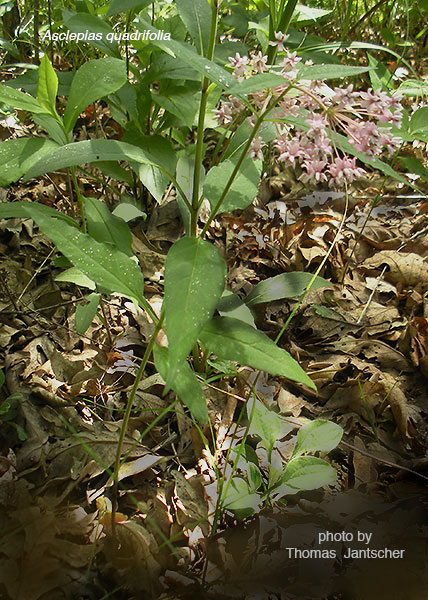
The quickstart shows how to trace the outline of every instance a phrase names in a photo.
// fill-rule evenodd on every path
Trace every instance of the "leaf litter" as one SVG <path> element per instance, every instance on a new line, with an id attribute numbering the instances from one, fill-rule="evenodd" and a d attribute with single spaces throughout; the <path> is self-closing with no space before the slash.
<path id="1" fill-rule="evenodd" d="M 340 593 L 339 577 L 343 577 L 356 600 L 374 597 L 369 575 L 356 564 L 323 563 L 322 574 L 313 563 L 307 572 L 293 557 L 284 564 L 284 547 L 314 548 L 319 532 L 344 527 L 369 530 L 386 546 L 405 544 L 409 558 L 392 577 L 378 566 L 376 574 L 392 594 L 400 575 L 419 569 L 408 588 L 416 599 L 426 583 L 426 570 L 419 564 L 425 531 L 419 504 L 428 502 L 422 479 L 410 472 L 427 473 L 426 450 L 428 439 L 426 388 L 428 346 L 426 213 L 418 200 L 382 201 L 371 213 L 358 188 L 353 194 L 343 231 L 320 275 L 332 282 L 333 287 L 309 291 L 280 342 L 313 379 L 318 391 L 264 375 L 259 380 L 248 371 L 205 388 L 214 440 L 206 447 L 195 427 L 179 408 L 153 423 L 174 399 L 172 391 L 163 398 L 163 382 L 149 364 L 139 388 L 124 445 L 125 460 L 119 469 L 120 490 L 115 532 L 111 530 L 111 474 L 123 411 L 136 370 L 115 368 L 127 357 L 137 365 L 153 329 L 152 321 L 126 300 L 106 300 L 111 345 L 104 326 L 95 319 L 83 337 L 73 330 L 74 306 L 84 297 L 79 286 L 52 281 L 49 243 L 29 221 L 7 220 L 0 229 L 3 281 L 0 294 L 2 358 L 8 394 L 19 394 L 17 421 L 27 436 L 18 440 L 15 428 L 3 425 L 0 467 L 0 499 L 4 537 L 0 550 L 2 592 L 12 599 L 99 598 L 118 587 L 115 598 L 201 598 L 203 581 L 206 598 L 322 598 Z M 344 428 L 346 441 L 330 457 L 340 476 L 334 487 L 295 495 L 247 521 L 236 522 L 229 512 L 215 534 L 210 535 L 218 493 L 218 472 L 232 473 L 232 451 L 246 433 L 236 419 L 252 383 L 264 404 L 275 408 L 283 421 L 271 460 L 280 462 L 291 457 L 299 426 L 317 418 L 332 419 Z M 278 175 L 263 183 L 256 204 L 240 214 L 223 215 L 208 234 L 228 259 L 228 288 L 243 299 L 260 281 L 283 272 L 315 271 L 329 248 L 342 218 L 344 203 L 341 194 L 318 192 L 305 196 L 297 185 L 284 203 L 284 180 Z M 144 268 L 146 296 L 158 312 L 163 295 L 163 255 L 148 251 L 134 230 L 134 247 Z M 175 209 L 165 202 L 154 211 L 146 228 L 147 238 L 165 249 L 182 235 Z M 296 304 L 294 298 L 256 305 L 254 313 L 257 326 L 274 338 Z M 267 466 L 264 447 L 253 440 L 262 470 Z M 300 582 L 311 581 L 311 590 Z"/>

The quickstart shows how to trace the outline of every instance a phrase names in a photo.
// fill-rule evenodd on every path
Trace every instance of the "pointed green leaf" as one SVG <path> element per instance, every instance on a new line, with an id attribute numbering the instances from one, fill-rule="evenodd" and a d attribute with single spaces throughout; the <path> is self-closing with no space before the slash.
<path id="1" fill-rule="evenodd" d="M 0 143 L 0 185 L 5 186 L 16 181 L 31 169 L 39 160 L 48 155 L 55 149 L 59 147 L 57 144 L 51 140 L 40 138 L 30 138 L 22 137 L 16 139 L 4 141 Z"/>
<path id="2" fill-rule="evenodd" d="M 140 17 L 135 23 L 138 29 L 142 31 L 148 30 L 156 35 L 157 39 L 151 40 L 151 43 L 161 48 L 174 58 L 178 58 L 200 74 L 216 84 L 223 89 L 227 89 L 236 83 L 235 77 L 225 69 L 195 52 L 194 48 L 184 43 L 179 42 L 173 39 L 169 40 L 162 39 L 161 32 L 145 20 Z"/>
<path id="3" fill-rule="evenodd" d="M 344 65 L 322 64 L 317 64 L 310 66 L 302 66 L 298 72 L 298 79 L 309 80 L 320 80 L 335 79 L 358 75 L 373 70 L 373 67 L 360 67 Z"/>
<path id="4" fill-rule="evenodd" d="M 88 61 L 82 65 L 74 76 L 72 83 L 69 97 L 64 115 L 64 123 L 66 130 L 70 132 L 73 128 L 77 119 L 84 109 L 92 103 L 97 100 L 120 89 L 127 81 L 126 65 L 124 61 L 110 57 Z"/>
<path id="5" fill-rule="evenodd" d="M 26 181 L 45 173 L 72 166 L 76 166 L 88 163 L 102 161 L 125 160 L 129 162 L 134 161 L 138 163 L 153 164 L 157 166 L 158 162 L 164 163 L 164 158 L 158 156 L 159 153 L 153 154 L 148 150 L 123 142 L 112 140 L 93 139 L 91 140 L 72 143 L 59 148 L 35 164 L 27 173 L 24 179 Z"/>
<path id="6" fill-rule="evenodd" d="M 293 458 L 307 452 L 314 452 L 319 451 L 328 452 L 336 447 L 342 438 L 343 432 L 342 428 L 338 425 L 329 421 L 319 419 L 303 425 L 300 429 L 298 433 L 296 445 L 293 454 Z"/>
<path id="7" fill-rule="evenodd" d="M 98 241 L 112 245 L 128 256 L 133 256 L 131 248 L 132 244 L 132 235 L 129 228 L 123 219 L 112 214 L 105 203 L 95 198 L 84 198 L 85 209 L 88 231 L 91 237 Z"/>
<path id="8" fill-rule="evenodd" d="M 274 277 L 259 282 L 247 296 L 245 299 L 245 304 L 250 307 L 259 303 L 271 302 L 279 299 L 299 297 L 305 290 L 313 277 L 313 274 L 302 272 L 292 272 L 288 273 L 283 273 Z M 313 290 L 325 287 L 332 287 L 332 283 L 320 277 L 316 277 L 311 287 Z"/>
<path id="9" fill-rule="evenodd" d="M 207 422 L 208 418 L 207 403 L 202 388 L 188 363 L 185 360 L 180 366 L 178 373 L 172 384 L 172 388 L 184 405 L 188 407 L 191 413 L 196 420 L 203 424 Z M 153 355 L 156 369 L 166 382 L 170 371 L 168 349 L 155 344 L 153 351 Z"/>
<path id="10" fill-rule="evenodd" d="M 153 0 L 112 0 L 107 14 L 110 17 L 120 13 L 125 12 L 132 9 L 137 9 L 137 11 L 141 11 L 144 8 L 152 4 Z"/>
<path id="11" fill-rule="evenodd" d="M 3 102 L 16 109 L 21 110 L 25 110 L 33 113 L 42 114 L 47 112 L 46 108 L 41 106 L 37 100 L 30 95 L 4 85 L 0 85 L 0 102 Z"/>
<path id="12" fill-rule="evenodd" d="M 228 509 L 236 513 L 239 518 L 244 518 L 252 515 L 261 506 L 261 499 L 259 494 L 250 492 L 247 482 L 242 478 L 238 477 L 234 477 L 230 482 L 226 491 L 226 494 L 223 500 L 223 506 Z"/>
<path id="13" fill-rule="evenodd" d="M 200 341 L 212 352 L 221 358 L 237 361 L 241 364 L 265 371 L 273 375 L 279 375 L 304 384 L 316 391 L 316 386 L 295 360 L 291 357 L 289 353 L 275 345 L 273 341 L 265 335 L 242 321 L 227 317 L 214 317 L 204 328 L 199 335 Z"/>
<path id="14" fill-rule="evenodd" d="M 73 283 L 79 286 L 85 287 L 91 290 L 95 290 L 95 283 L 84 274 L 80 270 L 75 267 L 70 267 L 55 277 L 55 281 Z"/>
<path id="15" fill-rule="evenodd" d="M 254 319 L 253 315 L 247 305 L 235 294 L 230 290 L 224 290 L 223 294 L 217 307 L 217 309 L 220 315 L 238 319 L 254 327 L 255 327 Z"/>
<path id="16" fill-rule="evenodd" d="M 301 456 L 291 460 L 288 464 L 283 475 L 274 487 L 276 487 L 280 484 L 284 484 L 296 490 L 307 490 L 316 489 L 335 482 L 337 478 L 337 472 L 329 463 L 319 458 L 310 456 Z"/>
<path id="17" fill-rule="evenodd" d="M 185 360 L 195 343 L 202 328 L 209 320 L 214 312 L 224 287 L 226 272 L 226 263 L 213 245 L 199 238 L 188 237 L 180 240 L 173 245 L 167 254 L 165 269 L 165 297 L 164 301 L 166 322 L 166 328 L 169 345 L 170 365 L 170 373 L 166 384 L 171 385 L 178 371 L 179 367 Z"/>
<path id="18" fill-rule="evenodd" d="M 111 26 L 98 16 L 85 13 L 78 13 L 64 9 L 62 12 L 65 25 L 73 33 L 82 34 L 78 43 L 87 43 L 95 47 L 100 49 L 108 55 L 121 59 L 117 41 L 114 40 L 114 31 Z M 97 39 L 96 34 L 99 34 Z"/>
<path id="19" fill-rule="evenodd" d="M 137 263 L 131 258 L 111 246 L 96 241 L 90 235 L 82 233 L 77 229 L 63 222 L 59 228 L 57 220 L 37 214 L 32 217 L 46 236 L 53 241 L 60 252 L 69 259 L 71 263 L 93 281 L 111 292 L 119 294 L 136 301 L 142 304 L 142 299 L 144 282 L 142 273 Z"/>
<path id="20" fill-rule="evenodd" d="M 56 105 L 56 99 L 58 87 L 58 78 L 46 54 L 45 54 L 41 60 L 38 72 L 38 76 L 37 97 L 40 104 L 51 116 L 55 117 L 57 116 Z"/>
<path id="21" fill-rule="evenodd" d="M 0 203 L 0 219 L 15 218 L 34 218 L 34 215 L 39 215 L 47 217 L 55 217 L 68 223 L 69 225 L 77 227 L 77 223 L 70 217 L 50 207 L 38 203 L 23 201 L 16 202 L 12 202 Z"/>
<path id="22" fill-rule="evenodd" d="M 412 135 L 416 138 L 424 142 L 428 142 L 428 107 L 426 106 L 418 109 L 412 116 L 409 125 L 409 130 Z"/>
<path id="23" fill-rule="evenodd" d="M 244 209 L 252 203 L 257 194 L 260 177 L 260 168 L 253 160 L 245 159 L 242 164 L 238 174 L 235 178 L 220 207 L 219 213 L 231 211 L 237 209 Z M 223 162 L 219 165 L 211 168 L 206 177 L 203 186 L 203 190 L 204 194 L 209 201 L 212 209 L 216 206 L 224 190 L 225 186 L 234 170 L 235 166 L 231 159 Z"/>
<path id="24" fill-rule="evenodd" d="M 97 312 L 98 307 L 101 295 L 96 293 L 92 293 L 86 298 L 89 302 L 84 305 L 78 305 L 76 309 L 75 316 L 75 327 L 78 334 L 83 335 L 87 330 L 90 326 Z"/>
<path id="25" fill-rule="evenodd" d="M 247 403 L 247 415 L 250 422 L 249 434 L 254 434 L 259 436 L 264 442 L 269 456 L 270 456 L 273 446 L 279 435 L 281 427 L 279 416 L 274 412 L 262 404 L 258 399 L 250 398 Z"/>
<path id="26" fill-rule="evenodd" d="M 210 36 L 211 10 L 207 0 L 176 0 L 176 5 L 181 19 L 195 42 L 199 55 L 205 55 L 208 47 Z"/>

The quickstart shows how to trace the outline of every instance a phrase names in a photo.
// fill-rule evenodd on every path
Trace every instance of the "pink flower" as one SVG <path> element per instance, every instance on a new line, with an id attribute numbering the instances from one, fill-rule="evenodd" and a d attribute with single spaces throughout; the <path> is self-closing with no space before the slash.
<path id="1" fill-rule="evenodd" d="M 327 163 L 326 161 L 314 160 L 305 160 L 302 165 L 306 172 L 304 172 L 300 175 L 299 179 L 305 183 L 309 182 L 315 184 L 325 181 L 327 181 L 327 176 L 323 170 Z"/>
<path id="2" fill-rule="evenodd" d="M 332 177 L 332 180 L 335 185 L 340 187 L 346 182 L 351 182 L 355 179 L 364 175 L 365 173 L 364 169 L 356 167 L 356 158 L 344 157 L 346 158 L 336 158 L 330 166 L 328 170 Z"/>
<path id="3" fill-rule="evenodd" d="M 253 56 L 250 60 L 250 64 L 253 69 L 258 73 L 261 73 L 267 70 L 267 64 L 268 56 L 266 55 L 262 55 L 261 51 L 259 51 L 257 55 L 253 55 Z"/>
<path id="4" fill-rule="evenodd" d="M 234 75 L 239 76 L 243 75 L 248 69 L 249 61 L 248 57 L 241 57 L 239 53 L 235 53 L 235 57 L 229 57 L 229 64 L 233 67 L 234 71 Z"/>
<path id="5" fill-rule="evenodd" d="M 275 33 L 275 36 L 276 40 L 274 41 L 269 41 L 269 45 L 273 46 L 277 46 L 279 52 L 284 51 L 285 49 L 284 43 L 288 38 L 289 36 L 279 31 Z"/>
<path id="6" fill-rule="evenodd" d="M 263 148 L 266 144 L 265 143 L 260 136 L 254 138 L 251 145 L 250 152 L 250 157 L 255 160 L 257 159 L 262 160 L 263 160 L 263 154 L 262 150 Z"/>

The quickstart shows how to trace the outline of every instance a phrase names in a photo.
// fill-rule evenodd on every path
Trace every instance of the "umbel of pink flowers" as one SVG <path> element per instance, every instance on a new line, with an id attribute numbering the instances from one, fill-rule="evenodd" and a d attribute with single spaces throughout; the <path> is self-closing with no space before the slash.
<path id="1" fill-rule="evenodd" d="M 280 66 L 280 72 L 267 64 L 267 57 L 260 52 L 241 57 L 239 53 L 228 59 L 237 80 L 247 79 L 257 73 L 278 72 L 284 77 L 284 84 L 272 89 L 258 91 L 248 95 L 248 99 L 255 111 L 252 115 L 240 99 L 230 96 L 214 111 L 219 124 L 225 126 L 247 112 L 250 125 L 255 123 L 255 113 L 263 110 L 269 100 L 286 92 L 279 100 L 273 114 L 276 130 L 276 136 L 273 145 L 277 152 L 279 162 L 287 166 L 300 167 L 301 173 L 299 178 L 302 182 L 312 184 L 325 183 L 334 188 L 341 187 L 366 173 L 363 168 L 356 166 L 356 157 L 352 158 L 340 149 L 340 142 L 332 144 L 332 133 L 342 134 L 353 147 L 370 158 L 376 157 L 385 151 L 392 154 L 401 144 L 401 139 L 393 135 L 390 125 L 400 127 L 402 116 L 401 94 L 397 92 L 390 95 L 382 91 L 354 91 L 352 84 L 344 88 L 329 88 L 324 82 L 299 80 L 298 64 L 301 60 L 295 52 L 291 53 L 283 47 L 286 36 L 278 31 L 275 41 L 270 43 L 278 46 L 278 50 L 286 52 Z M 253 139 L 250 156 L 255 159 L 263 159 L 263 148 L 267 144 L 258 136 Z M 305 126 L 287 123 L 286 119 L 291 116 L 303 118 Z"/>

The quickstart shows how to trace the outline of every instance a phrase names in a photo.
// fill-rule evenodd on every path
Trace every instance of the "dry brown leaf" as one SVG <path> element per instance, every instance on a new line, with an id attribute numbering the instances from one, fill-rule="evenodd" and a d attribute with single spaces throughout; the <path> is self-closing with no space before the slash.
<path id="1" fill-rule="evenodd" d="M 380 270 L 384 264 L 389 267 L 385 274 L 385 279 L 393 283 L 416 288 L 418 290 L 423 291 L 428 289 L 428 263 L 419 255 L 412 253 L 402 253 L 391 250 L 385 250 L 377 253 L 375 256 L 365 260 L 361 266 L 365 269 L 370 270 L 375 269 Z"/>

